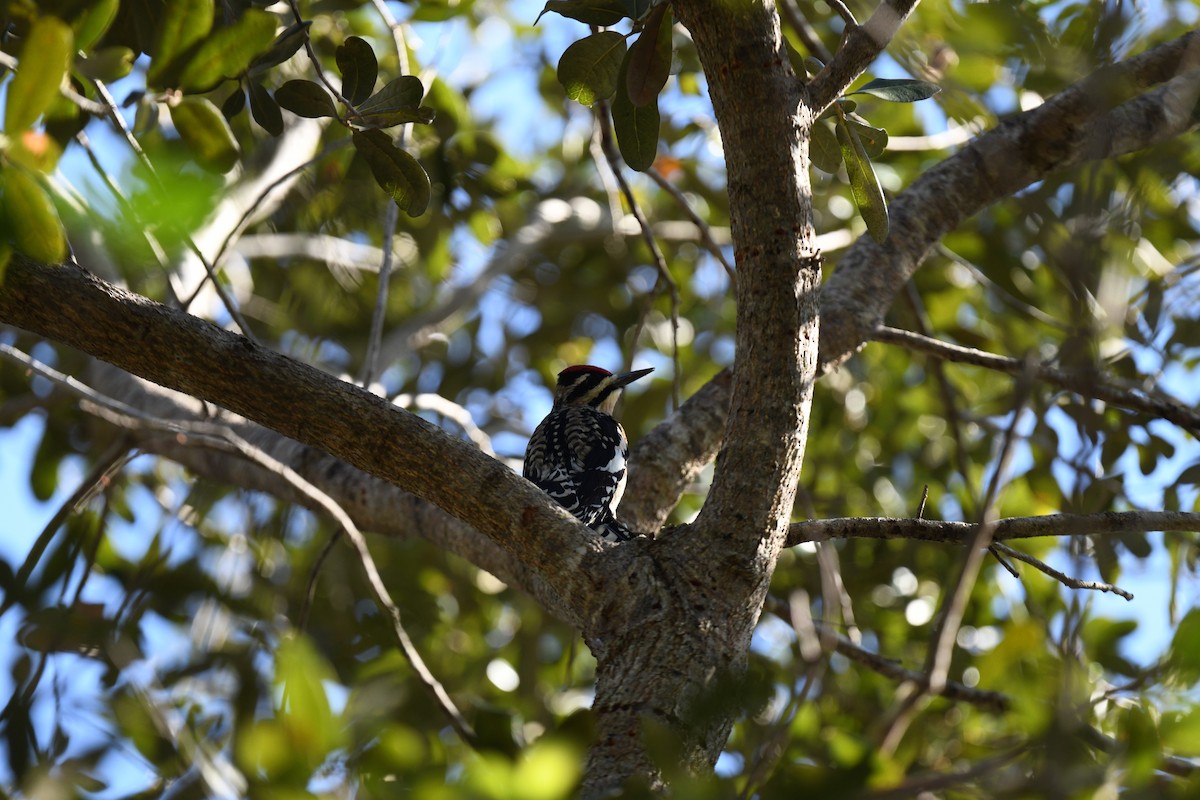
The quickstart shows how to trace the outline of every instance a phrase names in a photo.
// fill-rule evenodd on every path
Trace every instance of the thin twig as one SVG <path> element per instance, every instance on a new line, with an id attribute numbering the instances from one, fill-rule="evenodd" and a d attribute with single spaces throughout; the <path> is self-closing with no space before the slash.
<path id="1" fill-rule="evenodd" d="M 842 0 L 826 0 L 828 4 L 832 7 L 843 20 L 848 28 L 857 28 L 859 24 L 850 10 Z"/>
<path id="2" fill-rule="evenodd" d="M 1137 388 L 1122 388 L 1106 381 L 1092 371 L 1072 372 L 1042 365 L 1033 365 L 1033 378 L 1086 397 L 1165 419 L 1200 437 L 1200 413 L 1169 397 Z M 875 341 L 900 345 L 912 350 L 929 354 L 945 360 L 977 366 L 1013 375 L 1020 374 L 1025 367 L 1022 360 L 945 342 L 913 332 L 880 325 L 870 337 Z"/>
<path id="3" fill-rule="evenodd" d="M 84 111 L 95 116 L 104 117 L 108 109 L 102 104 L 98 103 L 75 91 L 69 82 L 63 81 L 59 87 L 59 93 Z M 0 51 L 0 67 L 16 72 L 19 72 L 19 60 L 7 53 Z"/>
<path id="4" fill-rule="evenodd" d="M 114 99 L 104 82 L 98 79 L 93 79 L 93 84 L 107 106 L 108 116 L 129 145 L 153 181 L 155 189 L 161 193 L 165 193 L 166 189 L 151 161 L 122 117 Z M 201 263 L 219 298 L 241 333 L 252 341 L 256 340 L 235 302 L 218 279 L 212 264 L 204 255 L 190 234 L 184 233 L 183 238 L 188 247 Z M 186 310 L 199 291 L 199 286 L 189 300 L 184 302 L 182 308 Z"/>
<path id="5" fill-rule="evenodd" d="M 677 283 L 671 275 L 663 253 L 659 247 L 654 233 L 622 172 L 610 125 L 609 115 L 610 111 L 607 103 L 599 103 L 597 107 L 596 120 L 601 129 L 601 147 L 616 179 L 626 203 L 638 223 L 643 239 L 650 251 L 658 274 L 657 286 L 667 286 L 669 297 L 672 328 L 673 406 L 678 408 L 681 402 L 681 381 L 678 340 L 680 295 Z"/>
<path id="6" fill-rule="evenodd" d="M 1086 581 L 1071 577 L 1057 570 L 1033 556 L 1008 546 L 1000 542 L 994 542 L 992 546 L 1003 553 L 1028 564 L 1072 589 L 1091 590 L 1116 594 L 1131 602 L 1134 598 L 1133 594 L 1113 584 L 1102 582 Z"/>
<path id="7" fill-rule="evenodd" d="M 962 418 L 955 391 L 945 371 L 943 361 L 939 359 L 933 359 L 929 366 L 937 382 L 946 416 L 955 442 L 955 452 L 956 466 L 963 482 L 969 505 L 964 506 L 963 515 L 969 518 L 974 517 L 979 501 L 971 479 L 970 462 Z M 906 285 L 905 297 L 913 312 L 917 327 L 922 335 L 929 336 L 932 329 L 932 325 L 922 299 L 914 282 L 910 280 Z"/>
<path id="8" fill-rule="evenodd" d="M 994 281 L 980 268 L 939 241 L 934 247 L 939 254 L 970 272 L 978 282 L 987 286 L 1000 301 L 1022 314 L 1063 332 L 1069 330 L 1069 326 L 1043 311 L 1018 297 Z M 888 148 L 893 150 L 892 140 L 889 139 Z"/>
<path id="9" fill-rule="evenodd" d="M 399 209 L 395 200 L 386 202 L 384 215 L 383 250 L 378 279 L 378 287 L 375 308 L 372 317 L 367 350 L 364 361 L 361 385 L 369 391 L 372 383 L 379 374 L 379 360 L 384 322 L 387 310 L 390 285 L 390 275 L 394 258 L 393 244 Z"/>
<path id="10" fill-rule="evenodd" d="M 713 238 L 708 223 L 700 218 L 681 191 L 655 168 L 651 167 L 644 173 L 648 176 L 674 199 L 690 220 L 698 229 L 701 243 L 720 263 L 728 276 L 732 287 L 736 287 L 737 281 L 736 271 L 727 259 L 723 251 Z"/>
<path id="11" fill-rule="evenodd" d="M 114 476 L 133 458 L 138 454 L 136 450 L 131 450 L 123 440 L 118 440 L 106 449 L 79 485 L 60 505 L 39 534 L 13 580 L 14 586 L 24 586 L 53 538 L 67 518 L 99 492 L 110 484 Z M 0 606 L 0 617 L 17 602 L 17 592 L 7 592 Z M 0 356 L 11 357 L 8 352 L 11 348 L 7 345 L 0 344 Z"/>
<path id="12" fill-rule="evenodd" d="M 463 740 L 473 747 L 478 747 L 478 738 L 441 684 L 427 667 L 403 625 L 399 608 L 390 597 L 367 546 L 365 539 L 345 510 L 328 495 L 291 468 L 248 442 L 227 426 L 202 422 L 184 422 L 152 416 L 101 393 L 72 377 L 59 372 L 6 344 L 0 344 L 0 355 L 66 388 L 82 399 L 81 408 L 86 412 L 126 429 L 144 428 L 170 432 L 193 439 L 200 444 L 236 454 L 279 476 L 315 502 L 339 524 L 358 553 L 360 562 L 376 600 L 391 616 L 392 631 L 403 654 Z"/>
<path id="13" fill-rule="evenodd" d="M 832 52 L 824 45 L 815 29 L 802 15 L 796 7 L 795 0 L 783 0 L 778 4 L 782 19 L 789 24 L 808 50 L 810 55 L 818 59 L 823 63 L 828 63 L 833 57 Z M 802 74 L 797 77 L 804 81 L 806 76 Z"/>

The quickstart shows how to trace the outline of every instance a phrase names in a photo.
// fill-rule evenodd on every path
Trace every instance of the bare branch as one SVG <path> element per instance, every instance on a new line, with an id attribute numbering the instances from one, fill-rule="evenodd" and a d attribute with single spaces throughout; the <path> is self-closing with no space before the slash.
<path id="1" fill-rule="evenodd" d="M 0 289 L 0 320 L 71 345 L 131 372 L 240 413 L 297 440 L 327 450 L 355 466 L 417 493 L 473 526 L 542 575 L 568 607 L 568 615 L 577 621 L 599 612 L 602 601 L 595 589 L 585 555 L 612 549 L 531 484 L 500 463 L 414 415 L 399 411 L 382 398 L 180 311 L 173 310 L 105 283 L 75 266 L 41 267 L 20 256 L 13 256 Z M 291 401 L 280 403 L 281 392 Z"/>
<path id="2" fill-rule="evenodd" d="M 1165 511 L 1131 511 L 1090 514 L 1059 514 L 1001 519 L 996 522 L 993 540 L 1008 541 L 1025 538 L 1111 535 L 1157 531 L 1200 532 L 1200 513 Z M 964 544 L 972 540 L 978 527 L 978 523 L 913 519 L 883 518 L 836 518 L 824 520 L 811 520 L 792 524 L 787 544 L 791 546 L 810 541 L 859 538 L 878 539 L 899 539 L 956 544 Z"/>
<path id="3" fill-rule="evenodd" d="M 54 382 L 80 397 L 82 410 L 130 431 L 144 428 L 186 436 L 201 444 L 235 453 L 280 476 L 318 504 L 324 512 L 335 519 L 358 553 L 359 560 L 376 600 L 391 617 L 392 630 L 402 653 L 462 739 L 473 747 L 478 747 L 478 738 L 441 684 L 428 668 L 404 627 L 400 611 L 385 586 L 362 534 L 346 512 L 330 497 L 289 467 L 243 439 L 226 426 L 211 423 L 185 422 L 156 418 L 108 397 L 68 375 L 62 374 L 8 345 L 0 344 L 0 355 Z M 93 485 L 85 484 L 90 492 Z"/>
<path id="4" fill-rule="evenodd" d="M 1033 371 L 1034 378 L 1085 397 L 1103 401 L 1119 407 L 1144 413 L 1170 421 L 1200 438 L 1200 413 L 1171 398 L 1136 388 L 1124 388 L 1112 385 L 1094 372 L 1072 372 L 1035 364 Z M 1020 374 L 1024 361 L 945 342 L 913 332 L 882 326 L 870 337 L 876 341 L 898 344 L 916 351 L 927 353 L 939 359 L 978 366 L 1010 374 Z"/>
<path id="5" fill-rule="evenodd" d="M 1101 582 L 1085 581 L 1068 576 L 1033 556 L 1010 547 L 1000 542 L 996 542 L 991 546 L 1001 552 L 1028 564 L 1072 589 L 1089 590 L 1114 593 L 1131 602 L 1134 598 L 1133 594 L 1112 584 Z"/>

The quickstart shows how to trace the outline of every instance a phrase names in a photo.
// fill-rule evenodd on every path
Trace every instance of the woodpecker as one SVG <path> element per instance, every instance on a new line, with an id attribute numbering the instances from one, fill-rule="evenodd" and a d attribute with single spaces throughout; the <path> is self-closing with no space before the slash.
<path id="1" fill-rule="evenodd" d="M 552 411 L 539 424 L 530 438 L 525 456 L 523 475 L 584 523 L 610 541 L 627 541 L 636 535 L 616 519 L 615 512 L 625 489 L 628 443 L 624 430 L 612 415 L 622 388 L 654 370 L 644 369 L 616 375 L 596 366 L 576 365 L 559 372 Z"/>

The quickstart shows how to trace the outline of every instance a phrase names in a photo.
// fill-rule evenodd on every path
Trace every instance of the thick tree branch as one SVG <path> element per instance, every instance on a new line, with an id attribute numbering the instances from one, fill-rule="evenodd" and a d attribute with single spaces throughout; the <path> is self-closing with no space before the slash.
<path id="1" fill-rule="evenodd" d="M 877 57 L 885 49 L 917 4 L 918 0 L 884 0 L 862 26 L 854 25 L 848 10 L 842 15 L 847 18 L 847 28 L 842 45 L 830 61 L 810 83 L 810 100 L 815 113 L 819 114 L 849 87 Z"/>
<path id="2" fill-rule="evenodd" d="M 1200 513 L 1161 511 L 1131 511 L 1090 514 L 1059 514 L 1001 519 L 996 522 L 992 539 L 998 541 L 1051 536 L 1110 535 L 1159 531 L 1200 532 Z M 793 523 L 789 531 L 788 546 L 811 541 L 858 538 L 881 539 L 902 539 L 959 544 L 969 544 L 978 528 L 978 523 L 906 518 L 837 518 Z"/>
<path id="3" fill-rule="evenodd" d="M 383 399 L 185 313 L 168 308 L 108 284 L 76 266 L 42 267 L 18 255 L 11 259 L 0 292 L 0 321 L 61 341 L 130 372 L 234 411 L 300 442 L 317 447 L 365 471 L 411 491 L 470 524 L 539 573 L 570 608 L 570 617 L 585 621 L 598 611 L 597 574 L 584 565 L 587 553 L 604 549 L 596 537 L 581 535 L 586 530 L 547 497 L 502 464 L 412 414 L 397 409 Z"/>
<path id="4" fill-rule="evenodd" d="M 1110 156 L 1139 149 L 1161 140 L 1157 131 L 1142 130 L 1144 139 L 1129 133 L 1118 138 L 1123 150 L 1096 147 L 1104 127 L 1112 123 L 1110 112 L 1128 95 L 1187 74 L 1200 63 L 1200 32 L 1194 31 L 1112 67 L 1098 71 L 1034 109 L 1009 118 L 921 176 L 889 204 L 892 232 L 882 245 L 864 235 L 844 254 L 822 293 L 821 368 L 828 371 L 854 354 L 871 336 L 905 284 L 941 237 L 986 207 L 1057 171 L 1099 156 Z M 1178 86 L 1145 96 L 1161 100 L 1160 116 L 1195 121 L 1195 106 L 1188 115 L 1175 109 L 1184 88 Z"/>

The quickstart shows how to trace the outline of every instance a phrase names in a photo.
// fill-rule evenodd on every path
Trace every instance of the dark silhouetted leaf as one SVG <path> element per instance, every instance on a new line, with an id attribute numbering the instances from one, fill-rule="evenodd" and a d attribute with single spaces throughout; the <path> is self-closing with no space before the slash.
<path id="1" fill-rule="evenodd" d="M 887 237 L 889 225 L 887 209 L 883 194 L 869 157 L 857 133 L 843 119 L 839 118 L 836 127 L 836 132 L 850 180 L 853 197 L 872 237 L 878 242 L 884 241 Z"/>
<path id="2" fill-rule="evenodd" d="M 349 100 L 352 104 L 357 105 L 371 96 L 378 74 L 378 62 L 370 44 L 360 37 L 350 36 L 336 50 L 336 62 L 343 79 L 342 96 Z"/>
<path id="3" fill-rule="evenodd" d="M 375 94 L 358 104 L 358 110 L 361 114 L 380 113 L 414 109 L 418 107 L 424 94 L 424 89 L 419 79 L 413 76 L 402 76 L 389 82 Z"/>
<path id="4" fill-rule="evenodd" d="M 535 24 L 545 14 L 550 12 L 591 25 L 608 27 L 616 24 L 626 17 L 625 4 L 619 0 L 549 0 L 536 19 Z"/>
<path id="5" fill-rule="evenodd" d="M 411 155 L 397 147 L 388 135 L 378 130 L 368 130 L 353 132 L 353 141 L 358 153 L 362 155 L 379 185 L 393 198 L 401 210 L 411 216 L 420 216 L 427 209 L 431 195 L 431 187 L 428 175 L 418 162 Z"/>
<path id="6" fill-rule="evenodd" d="M 910 79 L 886 79 L 881 78 L 870 81 L 847 95 L 866 94 L 894 102 L 915 102 L 930 98 L 941 91 L 941 87 L 926 81 Z"/>
<path id="7" fill-rule="evenodd" d="M 183 66 L 179 78 L 179 84 L 182 88 L 194 90 L 207 90 L 226 78 L 234 77 L 245 71 L 253 59 L 268 48 L 274 37 L 277 19 L 270 13 L 250 8 L 233 24 L 219 30 L 204 40 Z"/>
<path id="8" fill-rule="evenodd" d="M 618 78 L 622 69 L 622 62 L 627 50 L 624 36 L 616 32 L 604 31 L 586 37 L 569 46 L 560 59 L 557 69 L 557 77 L 569 97 L 586 106 L 590 106 L 598 99 L 607 99 L 612 97 L 616 91 Z"/>
<path id="9" fill-rule="evenodd" d="M 219 110 L 205 97 L 184 97 L 170 111 L 174 126 L 201 166 L 208 170 L 221 173 L 228 172 L 238 161 L 240 153 L 237 143 L 226 120 Z"/>
<path id="10" fill-rule="evenodd" d="M 280 136 L 283 130 L 283 122 L 279 106 L 269 93 L 261 84 L 252 81 L 249 86 L 249 97 L 251 113 L 255 121 L 265 130 L 273 136 Z"/>
<path id="11" fill-rule="evenodd" d="M 433 108 L 425 106 L 421 106 L 417 108 L 385 112 L 374 112 L 362 115 L 354 119 L 354 124 L 359 127 L 366 128 L 387 128 L 402 124 L 413 123 L 429 124 L 435 119 L 435 112 Z"/>
<path id="12" fill-rule="evenodd" d="M 160 26 L 156 36 L 154 54 L 147 72 L 147 84 L 160 87 L 162 79 L 166 78 L 174 60 L 206 37 L 211 29 L 213 18 L 213 0 L 174 0 L 165 4 Z"/>
<path id="13" fill-rule="evenodd" d="M 629 49 L 626 86 L 631 102 L 636 106 L 644 106 L 656 101 L 658 95 L 669 78 L 673 52 L 672 37 L 673 18 L 670 5 L 664 2 L 652 11 L 640 36 Z"/>
<path id="14" fill-rule="evenodd" d="M 279 106 L 300 116 L 309 118 L 336 117 L 337 113 L 329 93 L 321 86 L 311 81 L 298 79 L 285 82 L 275 93 L 275 99 Z"/>
<path id="15" fill-rule="evenodd" d="M 237 89 L 227 97 L 221 106 L 221 112 L 226 119 L 230 120 L 234 118 L 244 110 L 246 103 L 246 93 L 240 85 Z"/>
<path id="16" fill-rule="evenodd" d="M 22 47 L 19 70 L 8 86 L 5 113 L 5 132 L 10 136 L 32 125 L 46 110 L 58 95 L 60 86 L 70 64 L 73 53 L 73 32 L 66 24 L 54 17 L 42 17 L 34 22 Z"/>
<path id="17" fill-rule="evenodd" d="M 312 23 L 310 19 L 299 23 L 294 23 L 279 34 L 269 49 L 264 53 L 255 58 L 248 69 L 249 75 L 258 75 L 290 59 L 303 45 L 307 37 L 308 30 Z"/>
<path id="18" fill-rule="evenodd" d="M 614 130 L 622 157 L 631 168 L 638 171 L 645 171 L 653 165 L 656 156 L 661 120 L 656 102 L 641 106 L 635 106 L 626 94 L 625 87 L 626 61 L 622 66 L 618 81 L 618 90 L 613 101 L 612 110 Z"/>
<path id="19" fill-rule="evenodd" d="M 65 260 L 67 253 L 65 233 L 57 212 L 49 196 L 36 179 L 21 168 L 10 166 L 0 174 L 3 180 L 3 206 L 6 222 L 14 247 L 36 261 L 45 264 L 57 264 Z"/>
<path id="20" fill-rule="evenodd" d="M 636 20 L 641 18 L 650 9 L 651 0 L 621 0 L 620 4 L 623 8 L 627 16 Z"/>

